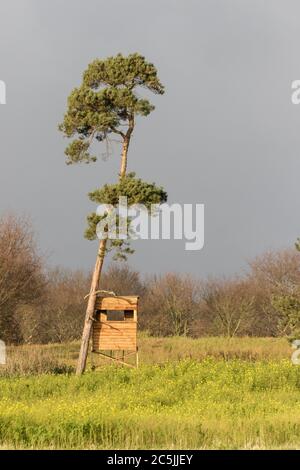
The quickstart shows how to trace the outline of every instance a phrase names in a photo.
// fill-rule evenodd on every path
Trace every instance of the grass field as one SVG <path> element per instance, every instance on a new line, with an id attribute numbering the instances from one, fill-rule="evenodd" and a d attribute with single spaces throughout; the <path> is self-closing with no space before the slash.
<path id="1" fill-rule="evenodd" d="M 197 340 L 182 338 L 157 339 L 144 337 L 140 338 L 141 366 L 138 370 L 105 365 L 94 372 L 89 371 L 83 378 L 75 377 L 72 372 L 78 349 L 78 344 L 45 346 L 32 346 L 10 349 L 9 361 L 0 378 L 0 444 L 2 448 L 16 448 L 157 449 L 163 448 L 214 449 L 281 449 L 300 448 L 300 368 L 291 364 L 290 358 L 291 350 L 286 340 L 239 338 L 232 340 L 217 338 L 205 338 Z"/>

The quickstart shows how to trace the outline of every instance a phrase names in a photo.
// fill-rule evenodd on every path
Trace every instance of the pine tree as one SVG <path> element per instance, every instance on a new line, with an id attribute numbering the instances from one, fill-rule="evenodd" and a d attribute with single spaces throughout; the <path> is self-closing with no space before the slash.
<path id="1" fill-rule="evenodd" d="M 67 138 L 72 139 L 65 151 L 68 164 L 97 162 L 97 157 L 92 151 L 94 144 L 104 142 L 109 145 L 110 137 L 114 135 L 121 139 L 122 150 L 119 177 L 119 184 L 105 187 L 90 194 L 91 199 L 99 203 L 116 201 L 116 196 L 132 195 L 133 188 L 138 187 L 139 193 L 134 194 L 134 201 L 139 202 L 157 203 L 166 201 L 167 196 L 162 188 L 157 188 L 154 184 L 151 191 L 148 183 L 136 179 L 134 175 L 127 175 L 127 163 L 129 147 L 134 130 L 137 116 L 148 116 L 155 108 L 146 97 L 141 99 L 137 90 L 143 88 L 161 96 L 164 92 L 164 88 L 159 79 L 154 65 L 148 62 L 138 52 L 125 57 L 121 54 L 102 60 L 97 59 L 90 64 L 84 74 L 81 86 L 73 90 L 68 99 L 67 111 L 59 128 Z M 77 375 L 82 374 L 85 370 L 97 294 L 105 256 L 108 249 L 117 248 L 123 256 L 131 252 L 130 248 L 122 240 L 110 241 L 110 247 L 108 240 L 104 238 L 100 241 L 93 273 L 85 320 L 77 369 Z M 95 239 L 95 229 L 99 220 L 95 214 L 91 214 L 88 218 L 89 227 L 86 232 L 86 238 Z M 148 195 L 147 201 L 141 197 L 146 191 Z"/>

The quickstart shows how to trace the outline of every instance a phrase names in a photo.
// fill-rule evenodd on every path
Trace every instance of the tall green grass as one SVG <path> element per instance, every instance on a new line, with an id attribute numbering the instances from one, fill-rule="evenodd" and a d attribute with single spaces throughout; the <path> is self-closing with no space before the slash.
<path id="1" fill-rule="evenodd" d="M 209 357 L 200 362 L 190 359 L 179 361 L 170 361 L 160 365 L 142 365 L 139 370 L 107 366 L 79 378 L 72 375 L 40 375 L 24 377 L 0 377 L 0 446 L 8 448 L 103 449 L 160 449 L 164 448 L 213 449 L 300 448 L 300 368 L 292 365 L 289 359 L 281 360 L 248 361 L 237 359 L 225 360 Z"/>

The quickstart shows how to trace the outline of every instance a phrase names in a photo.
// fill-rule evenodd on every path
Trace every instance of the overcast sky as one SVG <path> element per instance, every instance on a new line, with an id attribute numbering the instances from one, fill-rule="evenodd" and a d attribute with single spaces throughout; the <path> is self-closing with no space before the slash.
<path id="1" fill-rule="evenodd" d="M 205 246 L 201 252 L 185 252 L 183 241 L 141 241 L 136 244 L 137 252 L 130 258 L 130 264 L 145 273 L 170 271 L 191 272 L 200 276 L 232 274 L 245 268 L 249 259 L 267 250 L 292 246 L 300 233 L 299 204 L 300 180 L 300 106 L 291 104 L 291 81 L 300 78 L 300 3 L 296 0 L 153 0 L 148 2 L 139 0 L 0 0 L 0 79 L 7 83 L 7 105 L 0 108 L 0 214 L 10 210 L 30 214 L 37 230 L 40 247 L 48 256 L 49 262 L 75 268 L 90 268 L 94 263 L 96 244 L 84 240 L 85 216 L 95 208 L 86 196 L 89 191 L 115 179 L 119 168 L 119 148 L 110 159 L 90 166 L 66 166 L 64 156 L 65 141 L 57 130 L 66 106 L 66 99 L 73 87 L 80 84 L 82 73 L 90 61 L 97 57 L 103 58 L 121 52 L 125 54 L 138 51 L 157 66 L 161 80 L 166 85 L 166 95 L 153 98 L 157 109 L 149 118 L 139 118 L 129 156 L 129 169 L 136 171 L 139 176 L 164 186 L 169 194 L 169 203 L 205 203 Z"/>

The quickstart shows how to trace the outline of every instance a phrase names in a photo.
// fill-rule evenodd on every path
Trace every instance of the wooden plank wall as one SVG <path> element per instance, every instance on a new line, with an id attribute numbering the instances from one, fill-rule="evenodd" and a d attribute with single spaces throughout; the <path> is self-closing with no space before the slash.
<path id="1" fill-rule="evenodd" d="M 126 310 L 137 310 L 138 308 L 138 300 L 139 298 L 135 296 L 128 296 L 124 297 L 98 297 L 96 301 L 96 310 L 110 310 L 114 311 L 121 310 L 119 311 Z"/>
<path id="2" fill-rule="evenodd" d="M 137 347 L 137 321 L 110 321 L 108 322 L 95 322 L 93 328 L 93 351 L 106 350 L 117 350 L 136 351 Z"/>

